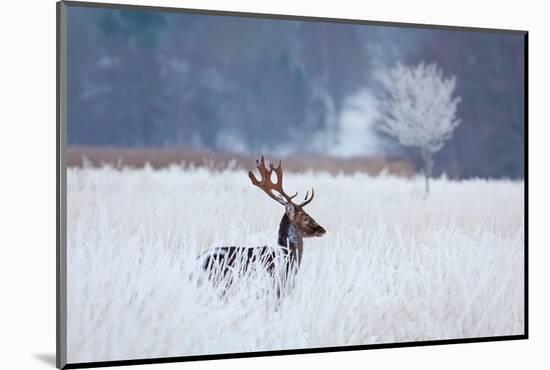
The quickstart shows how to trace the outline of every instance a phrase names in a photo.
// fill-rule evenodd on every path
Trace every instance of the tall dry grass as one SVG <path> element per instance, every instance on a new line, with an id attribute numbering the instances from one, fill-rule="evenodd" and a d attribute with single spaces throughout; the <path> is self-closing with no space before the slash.
<path id="1" fill-rule="evenodd" d="M 76 168 L 68 169 L 68 362 L 95 361 L 381 343 L 523 334 L 524 316 L 524 211 L 522 182 L 474 180 L 464 181 L 434 180 L 430 197 L 424 201 L 422 178 L 373 177 L 363 174 L 333 176 L 326 172 L 290 173 L 285 177 L 285 188 L 293 192 L 315 187 L 317 197 L 306 209 L 328 232 L 323 238 L 306 240 L 303 261 L 293 292 L 275 309 L 273 295 L 261 295 L 267 280 L 261 273 L 245 278 L 231 296 L 221 299 L 207 284 L 198 288 L 187 278 L 196 266 L 196 255 L 207 247 L 232 244 L 246 246 L 276 244 L 277 225 L 283 213 L 282 207 L 251 185 L 244 170 L 210 171 L 206 168 L 186 169 L 174 166 L 158 170 L 150 169 Z"/>
<path id="2" fill-rule="evenodd" d="M 170 148 L 144 148 L 84 147 L 72 146 L 67 149 L 67 161 L 69 167 L 100 167 L 107 165 L 119 168 L 127 167 L 142 168 L 147 165 L 156 169 L 177 165 L 188 168 L 205 167 L 217 171 L 229 168 L 238 169 L 253 168 L 257 156 L 249 154 L 201 150 Z M 319 171 L 324 171 L 334 174 L 343 173 L 347 174 L 356 173 L 366 173 L 372 175 L 377 175 L 383 172 L 396 175 L 408 177 L 412 176 L 415 171 L 414 165 L 407 160 L 394 158 L 385 158 L 380 156 L 343 158 L 319 155 L 291 155 L 281 157 L 285 165 L 285 170 L 289 172 L 302 172 L 310 170 Z"/>

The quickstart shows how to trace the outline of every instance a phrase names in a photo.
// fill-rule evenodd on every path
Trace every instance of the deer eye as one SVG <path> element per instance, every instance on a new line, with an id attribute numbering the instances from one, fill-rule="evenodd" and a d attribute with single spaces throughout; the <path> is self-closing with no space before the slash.
<path id="1" fill-rule="evenodd" d="M 305 223 L 309 223 L 310 222 L 310 218 L 307 216 L 305 216 L 303 220 L 304 220 Z"/>

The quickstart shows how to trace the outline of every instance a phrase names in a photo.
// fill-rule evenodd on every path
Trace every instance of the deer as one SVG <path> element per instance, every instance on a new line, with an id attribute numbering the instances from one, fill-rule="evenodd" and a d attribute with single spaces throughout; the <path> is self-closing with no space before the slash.
<path id="1" fill-rule="evenodd" d="M 294 199 L 299 193 L 289 196 L 283 188 L 283 170 L 281 160 L 276 167 L 271 162 L 267 169 L 263 155 L 260 160 L 256 160 L 256 166 L 261 179 L 257 179 L 253 172 L 249 170 L 248 175 L 253 185 L 265 192 L 268 196 L 284 207 L 285 211 L 279 224 L 277 243 L 275 247 L 265 246 L 248 247 L 228 246 L 218 247 L 206 250 L 199 257 L 201 267 L 211 281 L 225 280 L 226 284 L 231 285 L 235 276 L 239 276 L 259 266 L 267 272 L 275 284 L 275 290 L 279 299 L 289 286 L 293 285 L 294 278 L 298 271 L 302 260 L 304 243 L 304 238 L 319 237 L 323 236 L 326 232 L 303 208 L 314 200 L 315 193 L 312 187 L 311 194 L 307 191 L 303 202 L 295 204 Z M 274 172 L 277 179 L 273 183 L 272 176 Z M 229 273 L 233 273 L 230 279 L 225 279 Z"/>

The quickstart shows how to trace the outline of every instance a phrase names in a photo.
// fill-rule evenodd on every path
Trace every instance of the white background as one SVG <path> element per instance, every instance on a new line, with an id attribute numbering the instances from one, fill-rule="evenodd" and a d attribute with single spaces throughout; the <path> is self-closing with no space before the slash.
<path id="1" fill-rule="evenodd" d="M 0 367 L 18 369 L 52 368 L 55 351 L 55 14 L 55 2 L 51 0 L 15 1 L 3 2 L 0 25 L 2 76 L 0 86 L 3 96 L 1 107 L 0 162 L 3 166 L 0 196 L 1 221 L 0 266 L 1 299 L 0 330 L 1 346 Z M 393 349 L 352 352 L 141 366 L 153 369 L 268 369 L 308 367 L 364 369 L 368 368 L 398 368 L 445 369 L 482 368 L 515 369 L 525 366 L 529 368 L 548 368 L 550 298 L 548 291 L 550 247 L 546 233 L 550 183 L 546 141 L 550 138 L 547 96 L 550 64 L 549 23 L 543 1 L 468 1 L 386 0 L 377 2 L 338 0 L 322 4 L 318 1 L 274 0 L 259 2 L 248 0 L 217 1 L 213 0 L 193 1 L 128 0 L 127 3 L 256 12 L 467 26 L 520 29 L 530 31 L 529 91 L 530 99 L 529 243 L 530 251 L 530 340 L 520 341 Z"/>

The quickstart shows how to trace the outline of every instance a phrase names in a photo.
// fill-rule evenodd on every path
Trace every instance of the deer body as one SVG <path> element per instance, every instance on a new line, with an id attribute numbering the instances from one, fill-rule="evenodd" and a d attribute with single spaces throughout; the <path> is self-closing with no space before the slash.
<path id="1" fill-rule="evenodd" d="M 313 189 L 309 200 L 307 192 L 304 203 L 296 204 L 291 200 L 297 195 L 289 196 L 285 193 L 282 187 L 283 172 L 280 163 L 278 167 L 271 165 L 269 171 L 265 166 L 263 157 L 256 163 L 261 176 L 261 181 L 257 180 L 253 173 L 249 171 L 249 177 L 254 185 L 260 188 L 279 203 L 285 206 L 285 212 L 279 225 L 277 245 L 273 247 L 266 246 L 254 247 L 247 247 L 227 246 L 210 249 L 200 255 L 202 269 L 207 273 L 210 279 L 226 278 L 227 274 L 238 269 L 237 274 L 245 273 L 253 267 L 261 266 L 277 281 L 286 286 L 287 282 L 291 282 L 298 270 L 302 259 L 303 251 L 303 239 L 308 237 L 321 236 L 325 233 L 325 229 L 303 210 L 304 206 L 310 202 L 314 196 Z M 273 183 L 270 178 L 273 171 L 277 174 L 277 182 Z M 280 296 L 280 285 L 276 292 Z M 274 195 L 273 191 L 279 193 Z"/>

